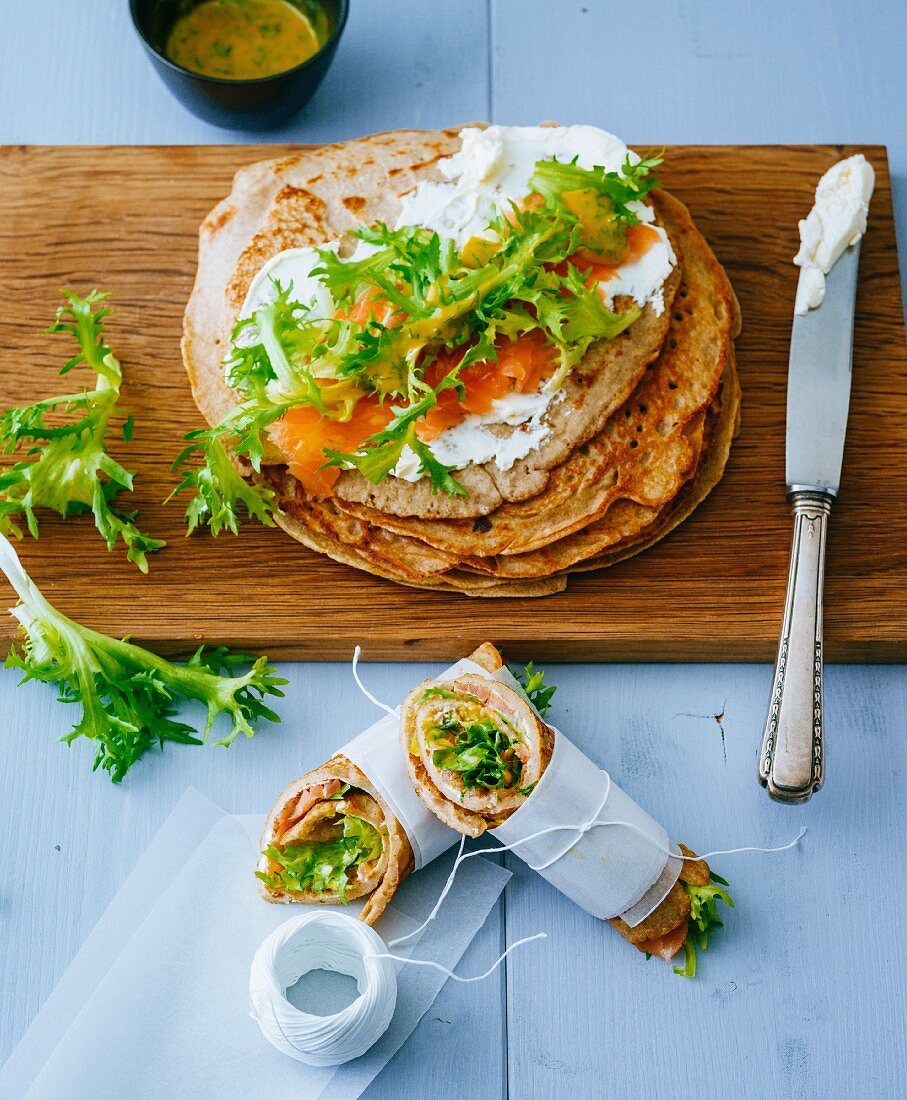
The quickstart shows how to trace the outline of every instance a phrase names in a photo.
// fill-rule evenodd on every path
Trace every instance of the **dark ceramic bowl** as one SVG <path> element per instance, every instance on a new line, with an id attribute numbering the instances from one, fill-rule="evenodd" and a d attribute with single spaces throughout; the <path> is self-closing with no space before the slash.
<path id="1" fill-rule="evenodd" d="M 201 75 L 174 63 L 165 56 L 166 39 L 179 11 L 183 9 L 186 0 L 130 0 L 130 11 L 134 25 L 161 78 L 178 100 L 192 113 L 208 122 L 225 128 L 255 130 L 275 127 L 299 111 L 315 92 L 331 64 L 348 16 L 349 0 L 318 0 L 311 5 L 322 12 L 327 27 L 323 45 L 317 53 L 296 67 L 271 76 L 252 79 L 225 79 Z"/>

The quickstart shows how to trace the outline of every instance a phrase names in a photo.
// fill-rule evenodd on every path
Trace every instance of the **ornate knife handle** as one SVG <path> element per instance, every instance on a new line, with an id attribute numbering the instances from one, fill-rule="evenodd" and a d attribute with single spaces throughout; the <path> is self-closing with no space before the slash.
<path id="1" fill-rule="evenodd" d="M 810 490 L 795 490 L 790 493 L 794 522 L 790 565 L 782 629 L 775 667 L 772 693 L 765 725 L 759 763 L 759 779 L 774 800 L 792 803 L 805 802 L 823 784 L 824 772 L 823 718 L 823 599 L 824 565 L 827 528 L 833 495 Z"/>

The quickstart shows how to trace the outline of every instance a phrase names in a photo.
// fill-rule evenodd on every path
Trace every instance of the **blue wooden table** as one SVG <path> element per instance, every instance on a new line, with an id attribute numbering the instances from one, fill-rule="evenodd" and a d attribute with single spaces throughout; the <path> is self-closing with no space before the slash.
<path id="1" fill-rule="evenodd" d="M 737 905 L 691 983 L 639 955 L 509 857 L 515 879 L 460 967 L 466 974 L 483 970 L 509 941 L 543 929 L 551 939 L 513 955 L 498 979 L 476 986 L 447 986 L 416 1032 L 367 1093 L 369 1097 L 641 1098 L 710 1096 L 781 1097 L 902 1097 L 907 1056 L 903 854 L 907 674 L 897 667 L 832 667 L 827 678 L 829 777 L 826 788 L 804 808 L 771 805 L 754 780 L 755 757 L 771 675 L 767 666 L 557 666 L 555 720 L 679 837 L 698 848 L 783 843 L 808 826 L 801 848 L 781 855 L 732 856 L 716 863 L 732 883 Z M 400 126 L 430 127 L 477 119 L 523 124 L 548 119 L 596 123 L 642 145 L 660 142 L 885 142 L 889 147 L 903 250 L 907 217 L 907 117 L 904 113 L 907 7 L 898 0 L 769 0 L 659 0 L 632 8 L 598 0 L 357 0 L 334 68 L 316 98 L 292 125 L 254 140 L 335 140 Z M 282 727 L 229 749 L 175 749 L 149 759 L 118 789 L 90 771 L 89 747 L 55 745 L 70 716 L 41 685 L 17 688 L 15 672 L 0 677 L 0 1062 L 9 1053 L 157 829 L 190 782 L 231 811 L 262 811 L 282 785 L 375 718 L 342 665 L 293 665 Z M 216 130 L 183 113 L 153 74 L 129 26 L 126 0 L 35 0 L 7 14 L 0 43 L 0 143 L 202 143 L 246 140 L 246 136 Z M 368 666 L 383 697 L 396 701 L 433 666 Z M 135 1021 L 153 1038 L 154 1020 Z"/>

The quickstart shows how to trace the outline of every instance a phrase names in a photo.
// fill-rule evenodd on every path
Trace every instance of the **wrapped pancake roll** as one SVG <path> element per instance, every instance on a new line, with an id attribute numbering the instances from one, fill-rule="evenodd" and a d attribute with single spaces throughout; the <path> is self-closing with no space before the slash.
<path id="1" fill-rule="evenodd" d="M 381 915 L 408 872 L 427 863 L 456 843 L 457 836 L 416 797 L 398 749 L 399 719 L 389 714 L 341 749 L 327 763 L 292 783 L 280 794 L 267 818 L 261 840 L 261 857 L 256 874 L 263 899 L 274 903 L 343 904 L 366 898 L 359 917 L 370 925 Z M 494 647 L 487 643 L 444 674 L 490 675 L 503 667 L 502 657 Z"/>
<path id="2" fill-rule="evenodd" d="M 710 868 L 686 848 L 669 846 L 667 832 L 562 733 L 549 726 L 505 667 L 498 669 L 491 679 L 469 674 L 427 681 L 411 693 L 403 707 L 401 729 L 407 768 L 417 794 L 439 819 L 460 833 L 475 837 L 487 831 L 593 916 L 610 921 L 624 938 L 644 952 L 670 960 L 684 948 L 687 962 L 674 970 L 690 977 L 695 971 L 695 945 L 706 946 L 710 932 L 721 923 L 715 910 L 718 900 L 733 905 L 719 878 L 713 886 Z"/>

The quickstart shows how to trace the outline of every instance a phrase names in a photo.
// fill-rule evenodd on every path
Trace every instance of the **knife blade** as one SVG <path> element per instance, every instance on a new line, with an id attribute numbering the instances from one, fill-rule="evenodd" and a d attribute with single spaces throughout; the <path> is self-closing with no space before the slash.
<path id="1" fill-rule="evenodd" d="M 826 278 L 825 296 L 821 306 L 794 318 L 790 351 L 787 400 L 786 480 L 790 492 L 805 489 L 836 494 L 839 488 L 850 395 L 854 310 L 860 246 L 858 242 L 845 251 Z"/>
<path id="2" fill-rule="evenodd" d="M 851 387 L 853 330 L 860 242 L 846 249 L 827 276 L 824 300 L 819 307 L 794 318 L 790 353 L 787 402 L 786 479 L 794 520 L 786 599 L 772 688 L 759 759 L 759 779 L 774 800 L 803 803 L 821 786 L 824 779 L 823 602 L 825 545 L 831 505 L 839 491 Z"/>

